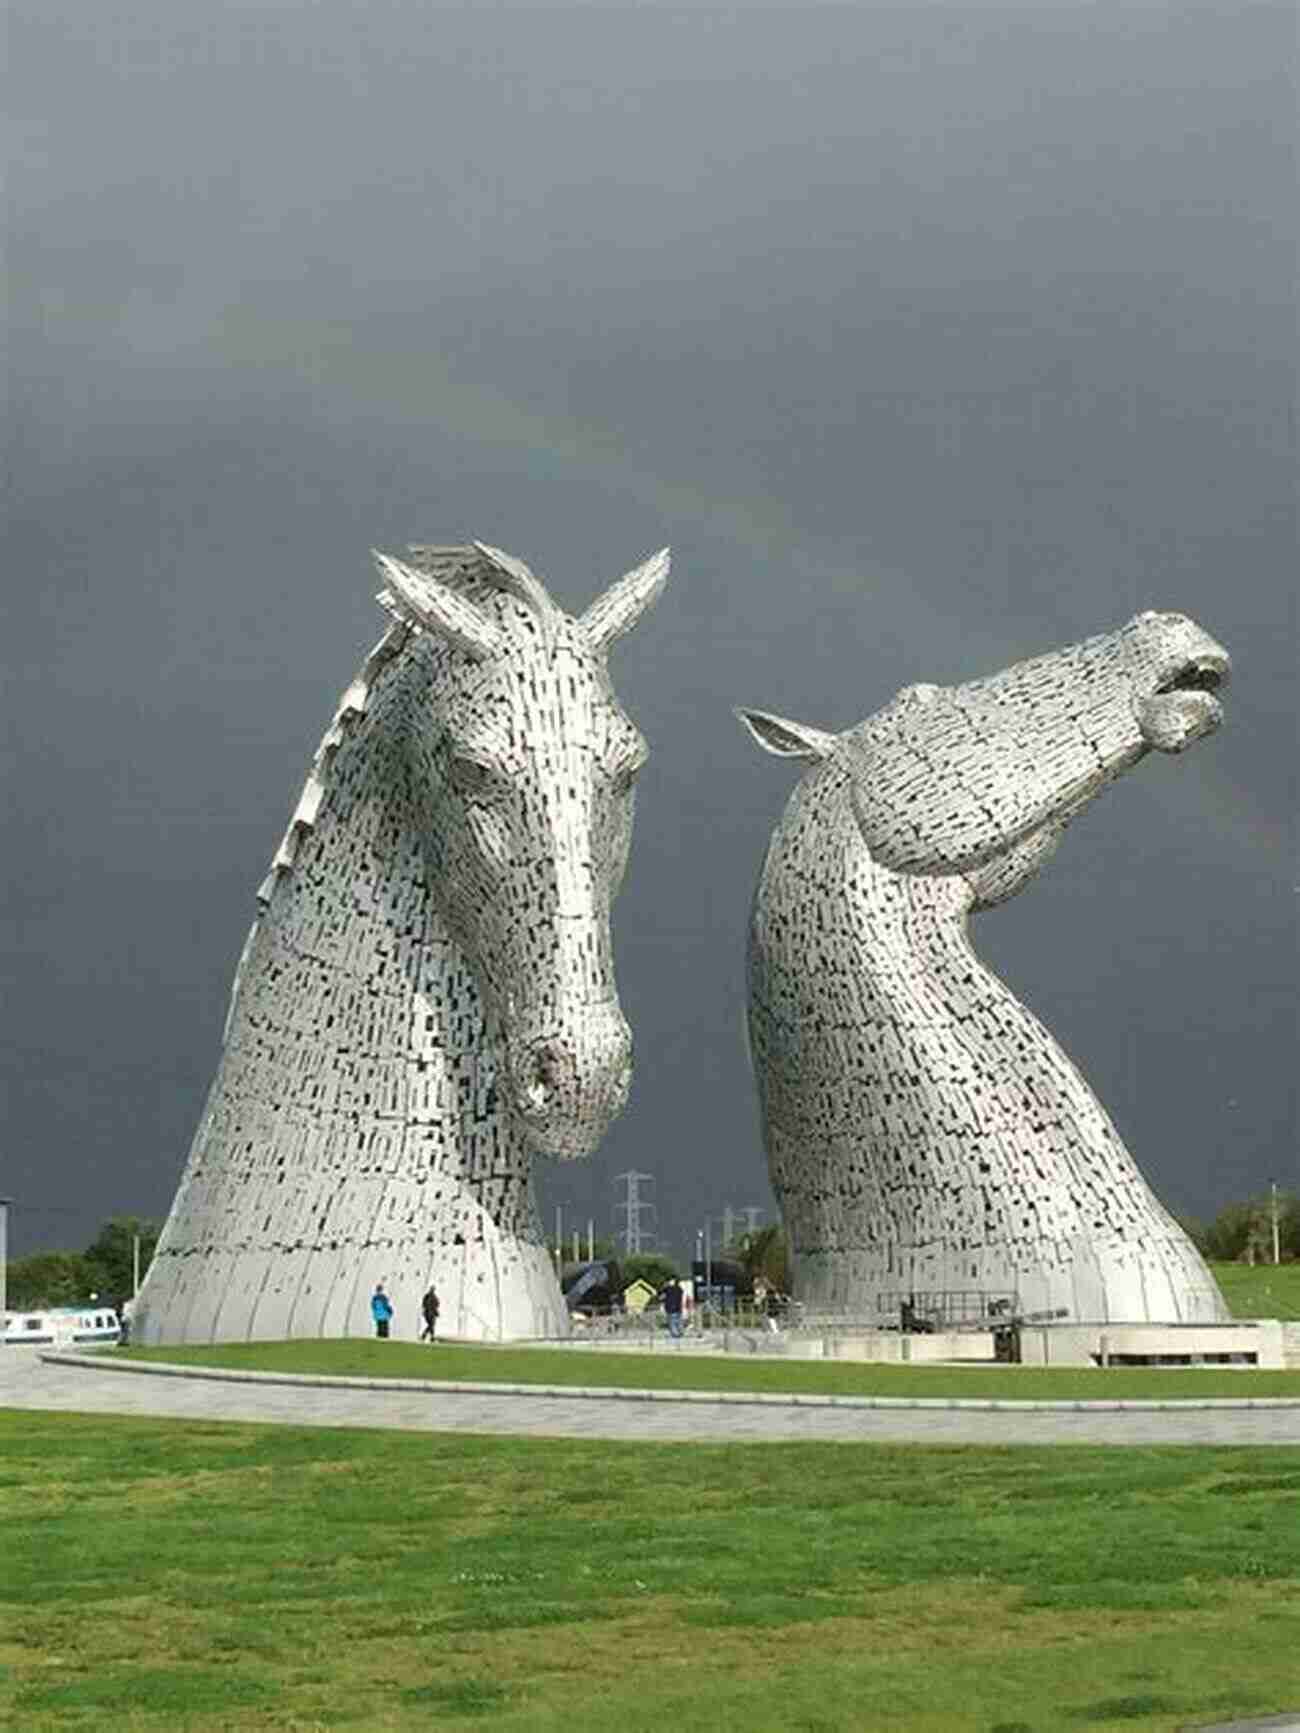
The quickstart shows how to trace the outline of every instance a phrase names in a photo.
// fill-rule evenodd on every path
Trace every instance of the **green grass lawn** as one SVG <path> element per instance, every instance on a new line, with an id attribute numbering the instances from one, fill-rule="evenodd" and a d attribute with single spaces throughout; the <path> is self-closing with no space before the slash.
<path id="1" fill-rule="evenodd" d="M 1215 1263 L 1210 1266 L 1233 1315 L 1239 1318 L 1276 1318 L 1300 1321 L 1300 1263 L 1249 1266 L 1235 1263 Z"/>
<path id="2" fill-rule="evenodd" d="M 18 1728 L 206 1729 L 291 1728 L 565 1730 L 579 1725 L 642 1733 L 697 1726 L 754 1733 L 849 1729 L 1017 1733 L 1047 1729 L 1160 1729 L 1300 1707 L 1300 1455 L 1289 1449 L 972 1449 L 839 1444 L 641 1445 L 148 1421 L 0 1412 L 0 1477 L 6 1510 L 0 1588 L 0 1723 Z"/>
<path id="3" fill-rule="evenodd" d="M 1300 1396 L 1300 1372 L 1223 1368 L 1151 1369 L 1136 1368 L 920 1367 L 791 1360 L 766 1360 L 677 1353 L 665 1345 L 653 1353 L 577 1352 L 565 1349 L 420 1344 L 357 1338 L 348 1340 L 273 1342 L 193 1347 L 109 1349 L 114 1356 L 192 1365 L 364 1377 L 419 1378 L 492 1382 L 771 1393 L 1036 1399 L 1188 1398 L 1198 1396 Z"/>

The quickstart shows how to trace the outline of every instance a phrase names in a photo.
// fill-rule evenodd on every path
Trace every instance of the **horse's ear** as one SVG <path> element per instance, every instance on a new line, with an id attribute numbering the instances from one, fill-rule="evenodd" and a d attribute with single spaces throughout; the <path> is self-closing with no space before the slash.
<path id="1" fill-rule="evenodd" d="M 386 585 L 377 598 L 382 605 L 410 623 L 436 634 L 474 660 L 483 660 L 500 649 L 501 635 L 498 625 L 475 604 L 433 577 L 376 550 L 371 551 Z"/>
<path id="2" fill-rule="evenodd" d="M 528 605 L 540 621 L 555 615 L 555 607 L 541 581 L 524 562 L 512 555 L 482 542 L 476 541 L 472 544 L 485 563 L 491 580 Z"/>
<path id="3" fill-rule="evenodd" d="M 595 649 L 603 650 L 616 638 L 627 632 L 656 601 L 668 578 L 670 566 L 670 549 L 664 548 L 616 581 L 584 612 L 580 621 Z"/>
<path id="4" fill-rule="evenodd" d="M 829 755 L 836 743 L 835 736 L 815 728 L 761 711 L 744 707 L 735 707 L 734 713 L 763 749 L 778 756 L 805 759 L 822 759 Z"/>

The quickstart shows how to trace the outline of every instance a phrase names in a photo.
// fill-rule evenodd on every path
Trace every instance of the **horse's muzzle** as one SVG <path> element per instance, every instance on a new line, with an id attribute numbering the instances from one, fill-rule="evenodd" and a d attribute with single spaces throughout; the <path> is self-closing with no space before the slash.
<path id="1" fill-rule="evenodd" d="M 576 1027 L 518 1042 L 507 1039 L 507 1094 L 513 1115 L 538 1153 L 571 1158 L 592 1153 L 626 1101 L 632 1073 L 632 1035 L 619 1009 L 591 1011 Z"/>
<path id="2" fill-rule="evenodd" d="M 1144 743 L 1157 751 L 1176 754 L 1217 729 L 1224 716 L 1219 694 L 1229 680 L 1231 664 L 1227 652 L 1192 623 L 1178 618 L 1180 642 L 1174 647 L 1161 668 L 1155 690 L 1135 700 L 1134 710 Z"/>

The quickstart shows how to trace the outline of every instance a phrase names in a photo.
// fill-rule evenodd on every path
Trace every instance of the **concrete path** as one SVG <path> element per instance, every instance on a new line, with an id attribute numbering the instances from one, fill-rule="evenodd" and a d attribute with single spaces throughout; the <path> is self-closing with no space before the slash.
<path id="1" fill-rule="evenodd" d="M 1300 1408 L 1062 1411 L 813 1407 L 770 1403 L 668 1402 L 534 1395 L 435 1392 L 406 1389 L 396 1382 L 382 1389 L 221 1381 L 199 1377 L 156 1376 L 43 1361 L 34 1349 L 0 1349 L 0 1408 L 215 1420 L 652 1441 L 848 1440 L 886 1442 L 1009 1444 L 1088 1443 L 1127 1444 L 1300 1444 Z"/>
<path id="2" fill-rule="evenodd" d="M 1274 1733 L 1300 1733 L 1300 1713 L 1285 1713 L 1276 1716 L 1210 1724 L 1198 1724 L 1190 1733 L 1264 1733 L 1267 1729 Z"/>

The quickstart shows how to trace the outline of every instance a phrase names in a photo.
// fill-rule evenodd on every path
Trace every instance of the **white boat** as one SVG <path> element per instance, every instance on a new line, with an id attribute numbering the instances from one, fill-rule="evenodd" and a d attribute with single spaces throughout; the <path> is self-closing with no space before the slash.
<path id="1" fill-rule="evenodd" d="M 5 1312 L 3 1342 L 5 1346 L 67 1346 L 100 1343 L 117 1343 L 121 1338 L 121 1328 L 117 1313 L 111 1308 L 93 1304 L 86 1307 L 57 1307 L 25 1312 Z"/>

